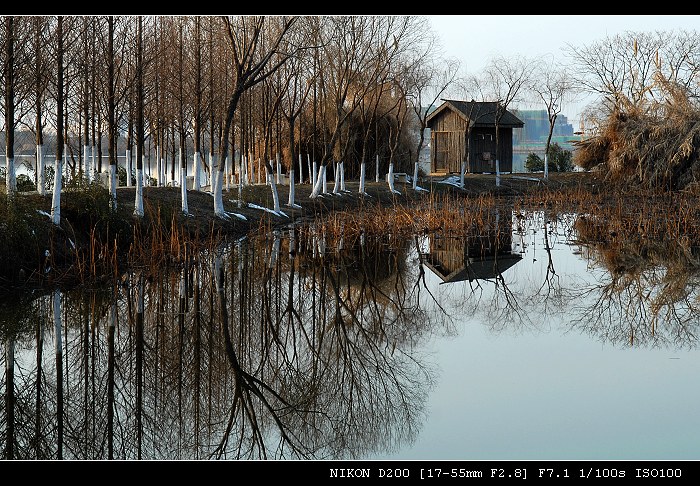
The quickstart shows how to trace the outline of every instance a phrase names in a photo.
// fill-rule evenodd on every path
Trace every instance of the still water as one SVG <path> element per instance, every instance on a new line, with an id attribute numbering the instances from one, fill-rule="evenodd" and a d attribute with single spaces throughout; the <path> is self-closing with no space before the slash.
<path id="1" fill-rule="evenodd" d="M 497 214 L 491 229 L 463 238 L 443 234 L 330 236 L 312 225 L 247 239 L 175 263 L 172 269 L 135 268 L 107 288 L 38 292 L 3 304 L 0 317 L 3 341 L 0 426 L 3 457 L 19 459 L 399 459 L 416 460 L 699 459 L 700 354 L 697 349 L 698 266 L 680 252 L 650 254 L 626 247 L 613 249 L 582 237 L 586 221 L 573 214 L 509 211 Z"/>

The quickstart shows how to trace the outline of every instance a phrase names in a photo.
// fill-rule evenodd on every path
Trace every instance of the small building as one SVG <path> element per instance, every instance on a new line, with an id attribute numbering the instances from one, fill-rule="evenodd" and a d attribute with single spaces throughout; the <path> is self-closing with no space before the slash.
<path id="1" fill-rule="evenodd" d="M 430 144 L 431 148 L 430 161 L 431 173 L 460 173 L 463 161 L 466 163 L 466 173 L 496 172 L 496 117 L 499 106 L 499 102 L 485 102 L 450 100 L 443 100 L 443 104 L 433 111 L 426 119 L 431 136 Z M 498 144 L 498 156 L 500 172 L 512 172 L 513 164 L 513 129 L 523 127 L 524 123 L 512 113 L 506 110 L 499 121 Z"/>

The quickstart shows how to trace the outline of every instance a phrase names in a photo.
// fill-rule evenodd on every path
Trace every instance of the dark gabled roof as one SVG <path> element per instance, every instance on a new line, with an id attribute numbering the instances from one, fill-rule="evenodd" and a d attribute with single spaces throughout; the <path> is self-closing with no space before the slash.
<path id="1" fill-rule="evenodd" d="M 481 258 L 469 258 L 467 266 L 463 266 L 449 273 L 437 262 L 433 262 L 428 255 L 423 263 L 432 271 L 441 278 L 442 283 L 448 283 L 461 281 L 486 280 L 494 278 L 507 270 L 522 260 L 522 256 L 515 253 L 509 253 L 500 255 Z"/>
<path id="2" fill-rule="evenodd" d="M 443 104 L 432 112 L 426 119 L 428 127 L 431 125 L 431 120 L 447 109 L 454 111 L 473 126 L 493 126 L 495 125 L 498 102 L 484 102 L 452 100 L 444 100 Z M 519 128 L 524 126 L 524 122 L 512 113 L 506 110 L 498 125 L 502 127 L 512 127 Z"/>

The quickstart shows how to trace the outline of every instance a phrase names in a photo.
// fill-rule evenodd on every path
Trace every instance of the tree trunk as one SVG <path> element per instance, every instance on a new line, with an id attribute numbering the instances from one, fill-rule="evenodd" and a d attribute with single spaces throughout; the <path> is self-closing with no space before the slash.
<path id="1" fill-rule="evenodd" d="M 341 192 L 345 191 L 346 190 L 344 174 L 345 172 L 344 167 L 344 163 L 342 160 L 340 163 L 340 188 Z"/>
<path id="2" fill-rule="evenodd" d="M 135 200 L 134 215 L 140 217 L 144 217 L 143 192 L 143 164 L 145 143 L 144 140 L 145 135 L 144 126 L 144 99 L 142 45 L 143 28 L 142 25 L 143 20 L 141 15 L 137 17 L 137 34 L 136 45 L 137 49 L 136 68 L 136 136 L 137 140 L 136 159 L 136 181 Z"/>
<path id="3" fill-rule="evenodd" d="M 340 172 L 341 162 L 337 162 L 333 164 L 333 181 L 334 179 L 333 193 L 339 193 L 340 191 Z"/>
<path id="4" fill-rule="evenodd" d="M 289 175 L 289 193 L 288 204 L 291 208 L 295 206 L 295 182 L 294 178 L 295 178 L 294 174 L 295 172 L 293 168 L 290 168 Z"/>
<path id="5" fill-rule="evenodd" d="M 360 173 L 359 189 L 358 193 L 362 195 L 366 194 L 365 188 L 366 166 L 364 160 L 361 162 Z"/>
<path id="6" fill-rule="evenodd" d="M 5 343 L 5 418 L 6 425 L 5 449 L 4 459 L 9 460 L 14 459 L 15 427 L 15 415 L 14 411 L 15 407 L 14 367 L 15 361 L 14 353 L 15 343 L 14 337 L 10 336 Z"/>
<path id="7" fill-rule="evenodd" d="M 55 334 L 55 354 L 56 366 L 57 408 L 56 412 L 57 418 L 57 459 L 63 459 L 63 397 L 63 358 L 62 329 L 61 306 L 61 294 L 60 290 L 54 290 L 53 295 L 53 315 Z"/>
<path id="8" fill-rule="evenodd" d="M 179 159 L 180 174 L 181 186 L 181 209 L 184 214 L 189 214 L 188 205 L 187 189 L 186 170 L 186 162 L 183 157 L 182 151 L 180 150 L 178 155 Z"/>
<path id="9" fill-rule="evenodd" d="M 108 24 L 108 45 L 107 49 L 108 53 L 107 59 L 108 81 L 108 132 L 109 142 L 108 146 L 109 154 L 109 181 L 112 209 L 116 211 L 117 205 L 117 147 L 116 139 L 117 135 L 116 118 L 115 111 L 116 111 L 114 57 L 114 17 L 110 16 L 107 20 Z"/>
<path id="10" fill-rule="evenodd" d="M 417 184 L 419 171 L 419 163 L 417 160 L 414 164 L 414 169 L 412 181 L 412 187 L 415 191 L 418 188 Z"/>
<path id="11" fill-rule="evenodd" d="M 393 193 L 397 192 L 394 187 L 394 179 L 393 166 L 393 162 L 390 161 L 389 165 L 389 169 L 387 177 L 389 188 L 392 193 Z"/>
<path id="12" fill-rule="evenodd" d="M 12 196 L 16 190 L 16 173 L 14 161 L 15 116 L 14 69 L 14 17 L 10 16 L 5 16 L 5 61 L 4 65 L 5 89 L 5 97 L 4 101 L 5 115 L 6 166 L 6 191 L 8 196 Z"/>
<path id="13" fill-rule="evenodd" d="M 63 17 L 59 16 L 57 20 L 57 28 L 56 32 L 57 40 L 57 68 L 56 97 L 57 115 L 56 136 L 57 140 L 56 145 L 56 153 L 55 174 L 52 203 L 51 216 L 53 222 L 56 226 L 60 224 L 60 199 L 63 165 L 64 133 L 64 128 L 63 97 L 64 93 L 63 78 L 64 73 L 63 68 Z"/>

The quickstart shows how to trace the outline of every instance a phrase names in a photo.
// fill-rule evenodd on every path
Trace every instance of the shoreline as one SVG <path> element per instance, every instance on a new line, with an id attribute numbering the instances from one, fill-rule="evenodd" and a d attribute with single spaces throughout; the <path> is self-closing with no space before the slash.
<path id="1" fill-rule="evenodd" d="M 418 185 L 422 190 L 414 190 L 409 182 L 395 182 L 395 193 L 390 192 L 387 182 L 366 182 L 364 195 L 359 194 L 359 182 L 346 182 L 346 192 L 332 194 L 333 183 L 328 184 L 329 192 L 311 200 L 311 184 L 296 184 L 294 207 L 288 205 L 289 185 L 277 185 L 281 212 L 274 213 L 272 193 L 267 183 L 243 186 L 241 193 L 243 203 L 238 207 L 238 186 L 224 192 L 223 199 L 229 219 L 218 218 L 213 211 L 213 195 L 207 192 L 187 190 L 189 216 L 182 213 L 180 187 L 144 187 L 144 215 L 141 219 L 133 215 L 135 187 L 118 187 L 117 192 L 117 210 L 109 211 L 109 194 L 101 185 L 93 184 L 80 188 L 68 188 L 61 194 L 61 222 L 58 227 L 50 221 L 51 195 L 40 196 L 37 192 L 18 193 L 13 201 L 4 198 L 0 220 L 5 229 L 2 243 L 6 250 L 0 273 L 0 293 L 72 282 L 100 282 L 121 271 L 136 259 L 150 259 L 152 263 L 166 257 L 171 262 L 177 259 L 165 246 L 176 248 L 184 244 L 197 247 L 205 246 L 215 240 L 237 239 L 258 231 L 266 231 L 300 221 L 323 217 L 336 212 L 400 206 L 406 208 L 437 197 L 450 196 L 465 198 L 489 195 L 506 200 L 537 191 L 556 191 L 564 188 L 593 187 L 595 178 L 589 172 L 550 174 L 550 179 L 545 182 L 540 174 L 502 174 L 500 187 L 496 187 L 494 174 L 467 174 L 463 188 L 441 182 L 447 176 L 424 178 Z"/>

